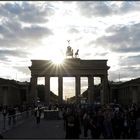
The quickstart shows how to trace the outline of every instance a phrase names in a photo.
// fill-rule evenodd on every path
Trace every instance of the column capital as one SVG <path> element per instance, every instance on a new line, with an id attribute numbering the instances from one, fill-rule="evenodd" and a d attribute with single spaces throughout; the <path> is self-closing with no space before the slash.
<path id="1" fill-rule="evenodd" d="M 35 74 L 32 74 L 31 77 L 36 78 L 39 76 Z"/>
<path id="2" fill-rule="evenodd" d="M 107 78 L 107 75 L 101 75 L 100 77 L 104 79 L 105 78 Z"/>

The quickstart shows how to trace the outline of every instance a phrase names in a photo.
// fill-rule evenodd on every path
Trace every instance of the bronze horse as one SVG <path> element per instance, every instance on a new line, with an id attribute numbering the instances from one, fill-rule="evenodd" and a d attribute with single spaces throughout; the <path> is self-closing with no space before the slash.
<path id="1" fill-rule="evenodd" d="M 75 53 L 75 58 L 79 57 L 79 49 L 77 49 L 77 51 Z"/>

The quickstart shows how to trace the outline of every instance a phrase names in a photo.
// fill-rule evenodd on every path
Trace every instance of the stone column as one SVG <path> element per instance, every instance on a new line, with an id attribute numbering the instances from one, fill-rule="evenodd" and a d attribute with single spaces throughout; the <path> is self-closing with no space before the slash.
<path id="1" fill-rule="evenodd" d="M 8 86 L 4 86 L 2 87 L 3 97 L 3 105 L 8 105 L 8 94 L 7 96 L 8 92 Z"/>
<path id="2" fill-rule="evenodd" d="M 26 87 L 26 102 L 29 103 L 29 93 L 28 84 Z"/>
<path id="3" fill-rule="evenodd" d="M 100 94 L 101 100 L 101 104 L 103 105 L 108 103 L 109 101 L 108 87 L 108 80 L 106 75 L 105 75 L 101 77 L 101 96 Z"/>
<path id="4" fill-rule="evenodd" d="M 49 76 L 45 76 L 45 101 L 48 106 L 50 103 L 50 77 Z"/>
<path id="5" fill-rule="evenodd" d="M 93 76 L 88 76 L 88 102 L 89 104 L 93 103 L 93 95 L 94 91 L 92 90 L 94 90 L 93 86 L 94 86 Z"/>
<path id="6" fill-rule="evenodd" d="M 31 78 L 31 82 L 30 80 L 31 86 L 31 102 L 32 102 L 36 103 L 37 99 L 37 76 L 33 75 Z"/>
<path id="7" fill-rule="evenodd" d="M 60 76 L 58 78 L 58 93 L 59 99 L 58 103 L 61 104 L 63 103 L 63 78 L 64 77 Z"/>
<path id="8" fill-rule="evenodd" d="M 131 87 L 132 97 L 132 103 L 136 103 L 136 105 L 138 101 L 137 92 L 137 87 L 135 86 L 133 87 Z"/>
<path id="9" fill-rule="evenodd" d="M 80 80 L 80 76 L 76 76 L 75 79 L 76 77 L 76 82 L 75 87 L 76 85 L 75 89 L 76 97 L 76 103 L 80 103 L 80 100 L 79 100 L 81 89 L 80 91 L 81 87 Z"/>

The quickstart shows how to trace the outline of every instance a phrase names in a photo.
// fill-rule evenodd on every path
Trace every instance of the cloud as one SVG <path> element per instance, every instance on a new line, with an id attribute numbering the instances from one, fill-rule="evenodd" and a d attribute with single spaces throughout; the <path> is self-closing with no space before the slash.
<path id="1" fill-rule="evenodd" d="M 130 79 L 139 77 L 139 75 L 140 67 L 134 66 L 130 66 L 132 65 L 126 67 L 122 67 L 120 73 L 120 77 L 123 79 Z"/>
<path id="2" fill-rule="evenodd" d="M 41 43 L 42 38 L 45 38 L 50 36 L 54 34 L 53 33 L 52 30 L 47 27 L 42 25 L 45 24 L 49 21 L 49 17 L 53 15 L 55 13 L 53 5 L 52 6 L 50 2 L 37 2 L 39 3 L 33 2 L 9 2 L 5 3 L 1 3 L 0 6 L 0 56 L 1 64 L 4 67 L 12 68 L 14 71 L 18 70 L 20 74 L 19 73 L 20 77 L 21 80 L 28 79 L 23 77 L 27 77 L 31 74 L 29 74 L 28 66 L 25 66 L 29 63 L 28 60 L 31 57 L 30 50 L 32 51 L 36 47 L 40 47 L 42 42 Z M 22 62 L 25 61 L 27 62 Z"/>
<path id="3" fill-rule="evenodd" d="M 139 6 L 140 2 L 136 1 L 130 1 L 132 2 L 128 1 L 124 1 L 124 3 L 123 1 L 119 9 L 118 14 L 124 14 L 137 11 L 140 12 L 140 4 Z"/>
<path id="4" fill-rule="evenodd" d="M 105 52 L 99 52 L 94 55 L 99 56 L 103 57 L 101 56 L 105 56 L 109 53 Z"/>
<path id="5" fill-rule="evenodd" d="M 45 4 L 44 2 L 44 6 L 39 6 L 38 4 L 25 2 L 19 3 L 20 2 L 16 2 L 12 3 L 8 3 L 2 4 L 0 6 L 0 16 L 9 18 L 13 18 L 13 19 L 28 23 L 44 23 L 48 21 L 47 17 L 48 17 L 54 14 L 54 10 L 53 9 L 51 4 L 50 6 L 50 4 L 46 2 Z"/>
<path id="6" fill-rule="evenodd" d="M 79 9 L 81 14 L 87 17 L 98 16 L 106 16 L 110 14 L 111 13 L 111 9 L 107 6 L 106 2 L 99 2 L 101 1 L 95 2 L 89 1 L 83 2 L 84 1 L 80 2 L 77 2 L 78 9 Z"/>
<path id="7" fill-rule="evenodd" d="M 30 71 L 28 67 L 26 66 L 27 67 L 23 66 L 14 66 L 13 68 L 17 69 L 18 71 L 24 73 L 22 74 L 30 75 Z"/>
<path id="8" fill-rule="evenodd" d="M 133 55 L 135 56 L 131 56 L 125 57 L 126 56 L 122 57 L 119 61 L 119 65 L 118 63 L 119 67 L 120 68 L 116 71 L 111 71 L 111 68 L 109 71 L 109 79 L 116 81 L 120 80 L 119 79 L 119 72 L 120 74 L 120 78 L 126 80 L 124 81 L 129 80 L 133 78 L 136 78 L 140 76 L 139 74 L 140 68 L 140 63 L 139 65 L 140 59 L 140 55 Z"/>
<path id="9" fill-rule="evenodd" d="M 139 42 L 140 30 L 139 32 L 140 24 L 139 22 L 138 24 L 128 25 L 114 25 L 106 29 L 106 32 L 107 34 L 103 36 L 98 38 L 95 42 L 96 42 L 98 46 L 99 45 L 103 46 L 105 48 L 115 52 L 125 53 L 130 52 L 136 52 L 140 51 Z"/>
<path id="10" fill-rule="evenodd" d="M 137 55 L 133 56 L 129 56 L 125 58 L 122 59 L 119 64 L 122 66 L 134 66 L 139 64 L 140 60 L 140 55 Z"/>
<path id="11" fill-rule="evenodd" d="M 79 33 L 79 29 L 78 31 L 76 28 L 72 28 L 67 31 L 70 33 Z"/>
<path id="12" fill-rule="evenodd" d="M 0 50 L 0 57 L 1 61 L 6 62 L 6 61 L 8 62 L 11 60 L 8 58 L 12 56 L 13 57 L 25 58 L 28 57 L 28 56 L 30 53 L 24 50 L 16 50 L 18 49 L 13 50 L 4 49 Z"/>
<path id="13" fill-rule="evenodd" d="M 140 69 L 137 68 L 137 67 L 127 66 L 129 67 L 121 68 L 117 71 L 109 71 L 109 78 L 108 79 L 112 81 L 120 81 L 118 80 L 122 81 L 126 81 L 136 78 L 140 77 L 139 74 Z"/>
<path id="14" fill-rule="evenodd" d="M 30 27 L 27 27 L 23 28 L 23 32 L 20 34 L 24 36 L 23 37 L 29 38 L 30 37 L 36 39 L 41 38 L 45 36 L 48 36 L 53 34 L 51 30 L 45 27 L 38 26 L 34 26 L 34 25 Z"/>
<path id="15" fill-rule="evenodd" d="M 77 7 L 81 14 L 82 15 L 89 18 L 93 16 L 96 17 L 104 17 L 108 16 L 117 15 L 127 14 L 131 12 L 137 11 L 140 12 L 140 5 L 139 7 L 140 2 L 129 2 L 127 1 L 121 2 L 101 1 L 85 1 L 87 2 L 81 1 L 83 2 L 77 2 Z"/>
<path id="16" fill-rule="evenodd" d="M 37 44 L 42 37 L 47 37 L 53 34 L 53 32 L 49 29 L 46 27 L 42 27 L 38 25 L 32 25 L 28 27 L 22 27 L 21 23 L 17 21 L 9 20 L 3 20 L 1 24 L 0 25 L 0 33 L 2 37 L 1 39 L 0 37 L 0 47 L 5 46 L 3 47 L 7 46 L 10 47 L 29 46 L 27 45 L 33 46 L 31 45 L 29 44 Z"/>

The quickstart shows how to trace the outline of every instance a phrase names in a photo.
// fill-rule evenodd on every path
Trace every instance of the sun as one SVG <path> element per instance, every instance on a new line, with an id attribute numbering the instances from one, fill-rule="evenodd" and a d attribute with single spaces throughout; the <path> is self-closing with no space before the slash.
<path id="1" fill-rule="evenodd" d="M 49 54 L 51 54 L 51 58 L 50 56 L 52 62 L 56 65 L 62 65 L 64 61 L 65 57 L 64 53 L 60 50 L 62 49 L 58 49 L 58 48 L 54 50 L 51 50 L 54 52 Z"/>
<path id="2" fill-rule="evenodd" d="M 53 56 L 51 59 L 52 62 L 57 65 L 62 65 L 64 60 L 64 57 L 60 56 Z"/>

